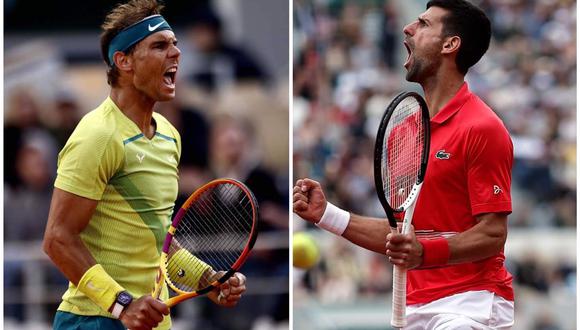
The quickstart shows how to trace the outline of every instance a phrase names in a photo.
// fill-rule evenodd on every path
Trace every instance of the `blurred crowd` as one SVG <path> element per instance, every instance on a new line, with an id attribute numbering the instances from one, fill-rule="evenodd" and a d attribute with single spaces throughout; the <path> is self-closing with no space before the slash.
<path id="1" fill-rule="evenodd" d="M 175 26 L 182 52 L 177 95 L 175 101 L 158 104 L 156 110 L 170 120 L 180 133 L 182 141 L 182 156 L 180 166 L 179 195 L 176 208 L 197 188 L 214 178 L 229 177 L 243 181 L 254 193 L 260 206 L 259 233 L 255 251 L 242 269 L 248 279 L 249 290 L 238 307 L 224 311 L 203 299 L 195 299 L 195 306 L 175 307 L 177 325 L 185 319 L 185 330 L 194 327 L 208 329 L 250 329 L 257 324 L 284 325 L 288 322 L 288 169 L 288 123 L 287 76 L 270 76 L 259 55 L 227 39 L 222 18 L 211 6 L 194 10 L 189 26 Z M 68 63 L 64 54 L 49 43 L 22 44 L 5 50 L 6 62 L 4 133 L 4 241 L 10 253 L 4 262 L 5 318 L 14 322 L 25 322 L 30 317 L 25 294 L 39 283 L 26 283 L 32 277 L 25 271 L 31 261 L 43 278 L 42 286 L 48 291 L 64 293 L 67 281 L 42 254 L 39 243 L 43 238 L 56 171 L 57 156 L 82 116 L 95 107 L 107 96 L 105 68 L 100 61 Z M 45 322 L 50 322 L 60 299 L 59 295 L 44 292 L 45 296 L 38 303 L 44 305 Z M 35 256 L 19 255 L 18 247 L 38 246 Z M 78 76 L 78 84 L 71 85 L 70 75 Z"/>
<path id="2" fill-rule="evenodd" d="M 407 55 L 402 44 L 404 26 L 416 18 L 425 8 L 426 1 L 386 1 L 296 0 L 294 4 L 293 121 L 294 139 L 293 143 L 294 179 L 308 176 L 321 182 L 330 201 L 343 208 L 364 215 L 384 217 L 384 212 L 376 197 L 373 178 L 373 146 L 379 119 L 390 100 L 402 90 L 417 90 L 418 86 L 405 82 L 402 63 Z M 512 185 L 513 211 L 509 218 L 510 230 L 529 229 L 553 230 L 558 228 L 575 232 L 576 222 L 576 2 L 569 0 L 480 0 L 475 2 L 485 10 L 492 22 L 493 36 L 490 48 L 480 63 L 471 69 L 466 78 L 472 90 L 491 106 L 507 127 L 514 143 L 515 156 Z M 340 258 L 334 258 L 324 248 L 326 255 L 318 266 L 304 276 L 302 286 L 322 300 L 340 301 L 335 290 L 328 290 L 339 277 L 355 280 L 345 301 L 355 296 L 378 295 L 390 292 L 390 271 L 385 261 L 374 259 L 349 258 L 355 248 L 343 245 L 332 241 L 343 253 Z M 546 294 L 563 286 L 575 295 L 576 264 L 567 262 L 547 266 L 532 256 L 524 260 L 510 260 L 509 266 L 517 285 Z M 374 288 L 368 288 L 373 273 L 369 269 L 385 274 Z M 296 229 L 309 229 L 302 221 L 294 220 Z"/>

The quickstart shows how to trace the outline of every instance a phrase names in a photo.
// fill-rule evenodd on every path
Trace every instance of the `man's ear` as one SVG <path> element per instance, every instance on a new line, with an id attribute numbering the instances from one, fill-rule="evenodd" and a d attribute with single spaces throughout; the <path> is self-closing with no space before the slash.
<path id="1" fill-rule="evenodd" d="M 442 54 L 449 54 L 458 51 L 461 45 L 461 38 L 458 36 L 453 36 L 445 39 L 442 49 Z"/>
<path id="2" fill-rule="evenodd" d="M 113 58 L 115 65 L 120 71 L 128 71 L 132 70 L 132 57 L 120 51 L 118 51 L 114 53 Z"/>

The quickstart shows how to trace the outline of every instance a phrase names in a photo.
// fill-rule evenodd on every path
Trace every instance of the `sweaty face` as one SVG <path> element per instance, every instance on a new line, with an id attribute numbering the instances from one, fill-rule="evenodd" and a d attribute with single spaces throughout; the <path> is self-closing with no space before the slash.
<path id="1" fill-rule="evenodd" d="M 175 88 L 176 76 L 181 52 L 177 46 L 177 39 L 172 31 L 164 30 L 153 34 L 144 39 L 136 45 L 135 49 L 131 56 L 133 57 L 133 82 L 136 89 L 155 101 L 167 101 L 175 98 Z"/>
<path id="2" fill-rule="evenodd" d="M 441 53 L 443 42 L 442 32 L 443 28 L 442 20 L 447 13 L 444 9 L 437 7 L 431 7 L 414 21 L 406 26 L 403 31 L 405 35 L 404 45 L 407 48 L 408 56 L 403 66 L 407 69 L 406 80 L 421 83 L 431 76 L 435 74 L 441 63 Z"/>

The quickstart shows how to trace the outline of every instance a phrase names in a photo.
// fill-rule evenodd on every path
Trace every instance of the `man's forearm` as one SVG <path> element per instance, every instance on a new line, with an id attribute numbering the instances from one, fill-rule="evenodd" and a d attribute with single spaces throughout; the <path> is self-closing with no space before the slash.
<path id="1" fill-rule="evenodd" d="M 505 239 L 498 236 L 490 236 L 484 233 L 476 232 L 464 232 L 448 239 L 449 249 L 449 259 L 448 264 L 457 264 L 467 262 L 475 262 L 496 255 L 502 250 Z"/>
<path id="2" fill-rule="evenodd" d="M 486 214 L 480 218 L 478 223 L 473 227 L 466 231 L 457 235 L 453 236 L 448 239 L 449 249 L 449 259 L 448 264 L 457 264 L 465 262 L 475 262 L 495 255 L 502 251 L 507 237 L 507 216 L 499 214 Z"/>
<path id="3" fill-rule="evenodd" d="M 66 277 L 77 286 L 82 277 L 88 269 L 95 265 L 96 261 L 84 244 L 78 235 L 72 235 L 64 233 L 53 233 L 47 235 L 44 242 L 44 250 L 53 262 Z"/>
<path id="4" fill-rule="evenodd" d="M 54 188 L 43 244 L 43 249 L 53 262 L 70 281 L 77 285 L 85 272 L 97 263 L 81 239 L 80 235 L 87 226 L 97 205 L 97 201 L 78 196 L 60 189 Z"/>
<path id="5" fill-rule="evenodd" d="M 359 246 L 383 255 L 385 254 L 386 235 L 390 232 L 390 228 L 386 219 L 373 218 L 361 216 L 351 213 L 350 216 L 350 220 L 348 226 L 342 236 L 351 242 Z"/>

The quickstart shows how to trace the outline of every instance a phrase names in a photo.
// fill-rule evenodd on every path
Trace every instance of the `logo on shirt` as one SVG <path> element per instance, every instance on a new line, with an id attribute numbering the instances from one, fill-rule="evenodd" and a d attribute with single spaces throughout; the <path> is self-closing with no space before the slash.
<path id="1" fill-rule="evenodd" d="M 97 292 L 103 291 L 103 289 L 95 286 L 92 281 L 88 281 L 87 283 L 87 287 L 91 290 Z"/>
<path id="2" fill-rule="evenodd" d="M 493 187 L 493 191 L 494 195 L 497 195 L 501 193 L 502 191 L 502 190 L 499 186 L 495 185 Z"/>
<path id="3" fill-rule="evenodd" d="M 145 154 L 142 153 L 138 153 L 136 156 L 140 164 L 141 162 L 142 164 L 143 159 L 145 158 Z"/>
<path id="4" fill-rule="evenodd" d="M 451 154 L 446 152 L 445 151 L 444 149 L 436 152 L 435 157 L 438 159 L 444 160 L 448 160 L 450 158 Z"/>

